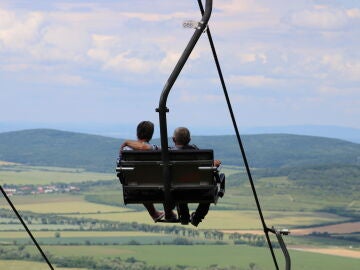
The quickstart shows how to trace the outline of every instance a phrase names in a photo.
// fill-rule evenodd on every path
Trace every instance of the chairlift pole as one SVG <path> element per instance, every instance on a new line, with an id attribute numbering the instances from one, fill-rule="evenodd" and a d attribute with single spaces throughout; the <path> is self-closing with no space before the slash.
<path id="1" fill-rule="evenodd" d="M 172 204 L 173 204 L 170 192 L 171 186 L 171 175 L 169 165 L 168 138 L 166 114 L 169 110 L 166 105 L 167 99 L 172 87 L 190 55 L 192 51 L 200 37 L 207 25 L 211 15 L 212 10 L 212 6 L 213 0 L 206 0 L 204 13 L 200 22 L 189 42 L 182 54 L 176 65 L 174 69 L 170 75 L 164 87 L 160 97 L 159 106 L 156 110 L 159 114 L 160 133 L 162 153 L 162 159 L 163 173 L 165 196 L 165 209 L 170 210 Z"/>

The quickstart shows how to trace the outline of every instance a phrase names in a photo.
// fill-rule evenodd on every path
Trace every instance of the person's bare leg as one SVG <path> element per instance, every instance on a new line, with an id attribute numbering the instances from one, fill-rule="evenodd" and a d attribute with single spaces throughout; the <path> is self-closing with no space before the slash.
<path id="1" fill-rule="evenodd" d="M 164 218 L 164 212 L 162 211 L 158 211 L 155 207 L 153 203 L 146 203 L 142 204 L 144 205 L 148 212 L 155 222 L 159 221 L 163 216 Z"/>

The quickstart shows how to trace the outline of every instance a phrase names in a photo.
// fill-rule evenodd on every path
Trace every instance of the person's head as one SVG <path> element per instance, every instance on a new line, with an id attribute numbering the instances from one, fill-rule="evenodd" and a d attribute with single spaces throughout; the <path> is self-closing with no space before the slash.
<path id="1" fill-rule="evenodd" d="M 185 127 L 179 127 L 175 129 L 173 136 L 173 140 L 176 145 L 181 145 L 183 146 L 188 145 L 191 139 L 190 135 L 190 131 Z"/>
<path id="2" fill-rule="evenodd" d="M 140 140 L 144 140 L 147 142 L 149 142 L 152 138 L 154 131 L 154 125 L 152 122 L 148 121 L 143 121 L 139 123 L 137 127 L 137 138 Z"/>

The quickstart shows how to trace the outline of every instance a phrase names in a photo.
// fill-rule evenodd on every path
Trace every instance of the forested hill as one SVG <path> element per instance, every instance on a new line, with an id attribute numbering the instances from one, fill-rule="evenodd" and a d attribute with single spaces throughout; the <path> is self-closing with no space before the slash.
<path id="1" fill-rule="evenodd" d="M 113 172 L 119 146 L 123 140 L 101 136 L 45 129 L 37 129 L 20 131 L 0 133 L 0 160 L 33 165 L 68 167 L 83 168 L 93 171 Z M 309 165 L 330 165 L 334 164 L 345 165 L 360 164 L 360 144 L 353 143 L 336 139 L 308 136 L 280 134 L 265 134 L 263 135 L 246 135 L 242 137 L 249 164 L 254 167 L 269 168 L 291 167 Z M 194 136 L 191 141 L 201 148 L 209 148 L 214 149 L 216 158 L 221 159 L 223 164 L 236 165 L 243 165 L 241 157 L 235 136 Z M 159 140 L 154 139 L 154 143 L 159 144 Z"/>

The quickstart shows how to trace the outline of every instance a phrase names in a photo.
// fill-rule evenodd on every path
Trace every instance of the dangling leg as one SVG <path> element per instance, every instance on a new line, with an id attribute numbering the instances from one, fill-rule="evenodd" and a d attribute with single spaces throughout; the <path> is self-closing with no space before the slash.
<path id="1" fill-rule="evenodd" d="M 165 213 L 162 211 L 158 211 L 155 207 L 153 203 L 145 203 L 143 204 L 147 210 L 154 221 L 155 222 L 159 221 L 160 220 L 164 217 Z"/>
<path id="2" fill-rule="evenodd" d="M 185 203 L 181 203 L 183 204 L 178 204 L 179 219 L 180 219 L 181 224 L 186 225 L 189 223 L 190 217 L 188 205 Z"/>
<path id="3" fill-rule="evenodd" d="M 197 208 L 195 212 L 192 213 L 190 218 L 191 220 L 191 224 L 197 227 L 200 222 L 204 219 L 208 212 L 210 207 L 210 203 L 200 203 Z"/>
<path id="4" fill-rule="evenodd" d="M 165 216 L 165 220 L 168 221 L 172 222 L 177 221 L 177 216 L 173 210 L 175 208 L 175 204 L 172 204 L 174 203 L 168 204 L 164 203 Z"/>

